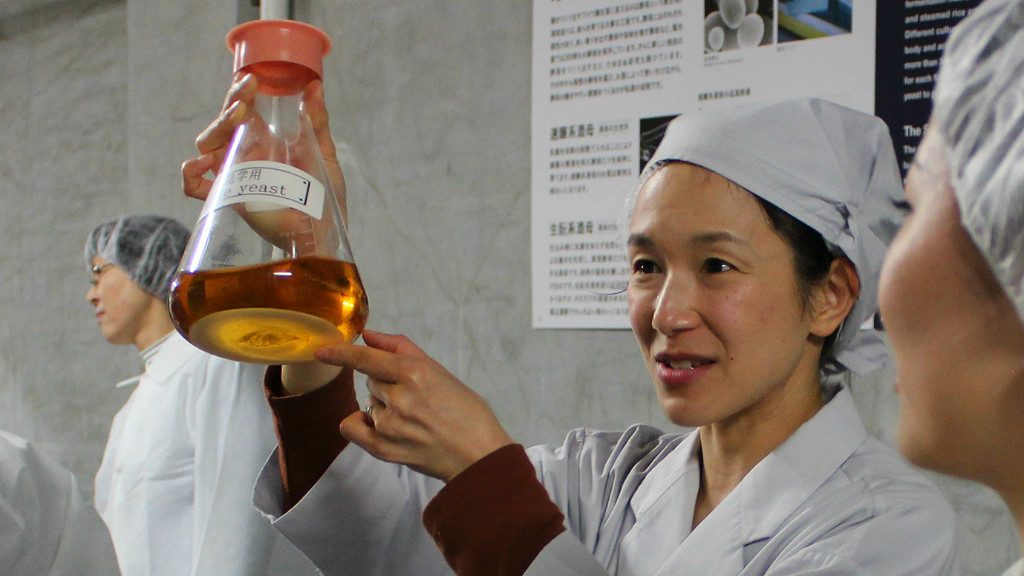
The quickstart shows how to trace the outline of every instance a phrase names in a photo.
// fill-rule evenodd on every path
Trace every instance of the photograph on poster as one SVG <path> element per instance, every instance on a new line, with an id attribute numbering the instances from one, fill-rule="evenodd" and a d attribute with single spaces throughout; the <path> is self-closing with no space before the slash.
<path id="1" fill-rule="evenodd" d="M 778 42 L 782 43 L 848 34 L 852 31 L 852 0 L 778 0 Z"/>
<path id="2" fill-rule="evenodd" d="M 705 0 L 704 47 L 706 54 L 728 51 L 772 44 L 774 36 L 773 2 L 754 0 Z"/>
<path id="3" fill-rule="evenodd" d="M 639 119 L 639 161 L 638 174 L 642 172 L 647 163 L 653 155 L 657 147 L 660 143 L 663 137 L 668 125 L 677 115 L 669 115 L 667 116 L 643 117 Z"/>

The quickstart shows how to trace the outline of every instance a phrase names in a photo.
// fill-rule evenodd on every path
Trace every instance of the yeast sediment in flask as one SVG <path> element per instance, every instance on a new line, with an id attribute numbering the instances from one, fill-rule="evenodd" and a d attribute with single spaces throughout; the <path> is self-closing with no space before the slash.
<path id="1" fill-rule="evenodd" d="M 364 328 L 368 310 L 365 292 L 354 264 L 320 257 L 306 257 L 260 265 L 217 269 L 179 274 L 171 288 L 171 313 L 179 331 L 197 347 L 218 356 L 242 361 L 292 363 L 312 360 L 314 351 L 323 346 L 355 339 Z"/>

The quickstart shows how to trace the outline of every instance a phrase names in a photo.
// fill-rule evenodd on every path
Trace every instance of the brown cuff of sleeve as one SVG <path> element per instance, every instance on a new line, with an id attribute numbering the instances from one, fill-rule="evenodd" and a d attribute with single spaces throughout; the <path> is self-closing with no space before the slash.
<path id="1" fill-rule="evenodd" d="M 514 576 L 523 574 L 543 548 L 564 530 L 562 513 L 549 498 L 522 446 L 509 445 L 495 451 L 468 468 L 449 482 L 424 510 L 423 523 L 458 576 Z"/>
<path id="2" fill-rule="evenodd" d="M 274 417 L 277 436 L 279 442 L 278 457 L 284 492 L 284 509 L 288 510 L 305 495 L 319 479 L 348 442 L 340 435 L 338 427 L 341 420 L 360 409 L 356 399 L 351 370 L 343 370 L 339 376 L 324 386 L 300 395 L 282 396 L 281 366 L 269 366 L 265 374 L 264 385 L 265 393 Z"/>

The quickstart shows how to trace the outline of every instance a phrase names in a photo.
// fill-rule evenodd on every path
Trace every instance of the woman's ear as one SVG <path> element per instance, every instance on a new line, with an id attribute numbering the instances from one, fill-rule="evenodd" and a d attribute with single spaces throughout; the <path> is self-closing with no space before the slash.
<path id="1" fill-rule="evenodd" d="M 811 302 L 811 322 L 810 329 L 812 334 L 824 338 L 830 335 L 839 328 L 859 297 L 860 287 L 859 277 L 852 263 L 846 257 L 837 257 L 833 261 L 826 276 L 813 290 Z"/>

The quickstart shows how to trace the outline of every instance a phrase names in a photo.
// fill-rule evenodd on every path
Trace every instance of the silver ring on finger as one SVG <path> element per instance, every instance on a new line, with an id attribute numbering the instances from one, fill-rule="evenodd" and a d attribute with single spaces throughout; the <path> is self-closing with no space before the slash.
<path id="1" fill-rule="evenodd" d="M 386 405 L 379 400 L 373 397 L 371 397 L 368 405 L 364 412 L 369 419 L 373 422 L 373 412 L 375 408 L 381 407 Z"/>

